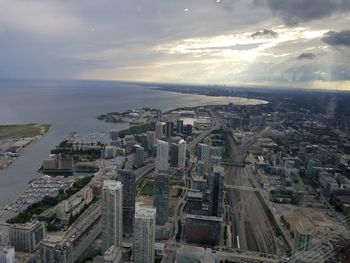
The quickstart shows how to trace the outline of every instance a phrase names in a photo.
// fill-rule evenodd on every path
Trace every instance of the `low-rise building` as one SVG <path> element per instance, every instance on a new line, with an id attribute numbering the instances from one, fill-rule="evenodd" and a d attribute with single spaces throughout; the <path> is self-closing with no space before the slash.
<path id="1" fill-rule="evenodd" d="M 0 246 L 0 263 L 15 263 L 15 252 L 14 247 L 6 246 Z"/>
<path id="2" fill-rule="evenodd" d="M 39 247 L 40 242 L 45 236 L 45 229 L 43 224 L 38 221 L 34 221 L 36 222 L 32 222 L 24 224 L 14 224 L 9 226 L 9 241 L 10 245 L 14 247 L 16 251 L 18 251 L 30 253 Z"/>

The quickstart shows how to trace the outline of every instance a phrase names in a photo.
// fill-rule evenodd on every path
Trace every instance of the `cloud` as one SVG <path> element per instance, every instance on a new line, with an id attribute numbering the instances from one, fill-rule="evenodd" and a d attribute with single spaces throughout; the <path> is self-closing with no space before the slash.
<path id="1" fill-rule="evenodd" d="M 290 0 L 266 0 L 267 6 L 283 20 L 287 25 L 291 26 L 296 25 L 302 22 L 307 22 L 327 17 L 335 13 L 344 13 L 350 11 L 350 0 Z"/>
<path id="2" fill-rule="evenodd" d="M 328 31 L 330 32 L 325 33 L 321 40 L 325 43 L 331 46 L 337 46 L 350 47 L 350 30 L 346 30 L 338 32 L 332 31 Z"/>
<path id="3" fill-rule="evenodd" d="M 299 60 L 312 60 L 316 58 L 316 55 L 313 53 L 304 53 L 300 54 L 297 58 Z"/>
<path id="4" fill-rule="evenodd" d="M 261 42 L 259 43 L 240 44 L 239 44 L 227 46 L 216 46 L 200 47 L 188 48 L 188 50 L 193 51 L 203 50 L 207 51 L 211 51 L 230 50 L 249 50 L 254 49 L 264 44 L 265 44 L 265 42 Z"/>
<path id="5" fill-rule="evenodd" d="M 256 32 L 251 35 L 252 38 L 276 38 L 278 35 L 278 33 L 272 30 L 266 29 L 264 29 L 261 31 Z"/>

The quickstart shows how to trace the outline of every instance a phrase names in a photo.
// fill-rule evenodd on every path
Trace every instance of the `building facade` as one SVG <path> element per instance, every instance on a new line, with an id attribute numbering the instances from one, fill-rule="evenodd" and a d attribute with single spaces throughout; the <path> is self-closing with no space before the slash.
<path id="1" fill-rule="evenodd" d="M 145 207 L 140 203 L 136 203 L 135 215 L 134 248 L 134 263 L 153 263 L 155 259 L 155 229 L 156 213 L 156 209 L 152 207 Z"/>
<path id="2" fill-rule="evenodd" d="M 119 247 L 121 246 L 122 232 L 122 221 L 123 199 L 123 188 L 121 183 L 113 180 L 105 180 L 103 184 L 102 195 L 102 216 L 101 214 L 102 222 L 102 247 L 103 253 L 113 245 Z"/>
<path id="3" fill-rule="evenodd" d="M 118 180 L 122 183 L 123 187 L 123 234 L 127 235 L 131 235 L 133 232 L 133 228 L 135 209 L 135 175 L 133 170 L 127 170 L 123 169 L 125 170 L 118 170 Z"/>
<path id="4" fill-rule="evenodd" d="M 40 242 L 45 236 L 45 229 L 43 224 L 37 221 L 32 222 L 25 224 L 16 224 L 10 225 L 9 230 L 9 237 L 10 245 L 14 247 L 16 251 L 30 253 L 39 247 Z"/>
<path id="5" fill-rule="evenodd" d="M 157 147 L 156 166 L 156 170 L 157 172 L 164 171 L 168 171 L 169 150 L 169 144 L 166 142 L 159 140 L 157 142 Z"/>
<path id="6" fill-rule="evenodd" d="M 178 145 L 178 168 L 181 169 L 185 169 L 186 165 L 186 141 L 182 140 L 181 140 Z"/>
<path id="7" fill-rule="evenodd" d="M 157 224 L 162 225 L 163 225 L 168 221 L 169 211 L 169 197 L 170 177 L 168 173 L 169 172 L 158 172 L 155 177 L 154 198 L 154 207 L 155 205 L 157 211 L 156 216 L 156 220 Z"/>
<path id="8" fill-rule="evenodd" d="M 14 247 L 6 246 L 0 246 L 0 263 L 15 263 L 15 252 Z"/>

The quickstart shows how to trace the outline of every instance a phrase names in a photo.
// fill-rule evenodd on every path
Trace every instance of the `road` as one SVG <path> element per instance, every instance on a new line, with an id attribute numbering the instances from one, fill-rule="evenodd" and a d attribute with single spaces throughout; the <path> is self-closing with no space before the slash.
<path id="1" fill-rule="evenodd" d="M 241 187 L 230 187 L 226 189 L 228 198 L 229 205 L 232 209 L 231 213 L 232 243 L 236 248 L 245 249 L 274 254 L 281 253 L 279 246 L 279 242 L 275 236 L 273 227 L 269 221 L 262 205 L 255 192 L 256 191 L 246 191 L 246 189 L 251 189 L 256 187 L 252 183 L 255 179 L 252 172 L 247 165 L 242 167 L 234 166 L 230 167 L 225 180 L 225 185 L 235 185 Z M 232 152 L 232 163 L 244 163 L 246 157 L 251 146 L 255 143 L 258 138 L 263 136 L 270 129 L 266 127 L 249 137 L 243 138 L 240 144 L 236 143 L 231 135 L 229 136 Z M 212 110 L 212 114 L 215 119 L 217 124 L 230 134 L 232 134 L 226 124 L 216 112 Z"/>

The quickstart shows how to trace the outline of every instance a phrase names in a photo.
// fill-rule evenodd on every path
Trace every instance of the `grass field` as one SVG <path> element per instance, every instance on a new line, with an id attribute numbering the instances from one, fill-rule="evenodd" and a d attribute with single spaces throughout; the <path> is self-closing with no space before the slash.
<path id="1" fill-rule="evenodd" d="M 51 125 L 47 124 L 42 124 L 32 123 L 34 124 L 13 125 L 0 125 L 0 140 L 9 139 L 18 139 L 28 137 L 33 137 L 45 133 L 50 129 Z"/>

